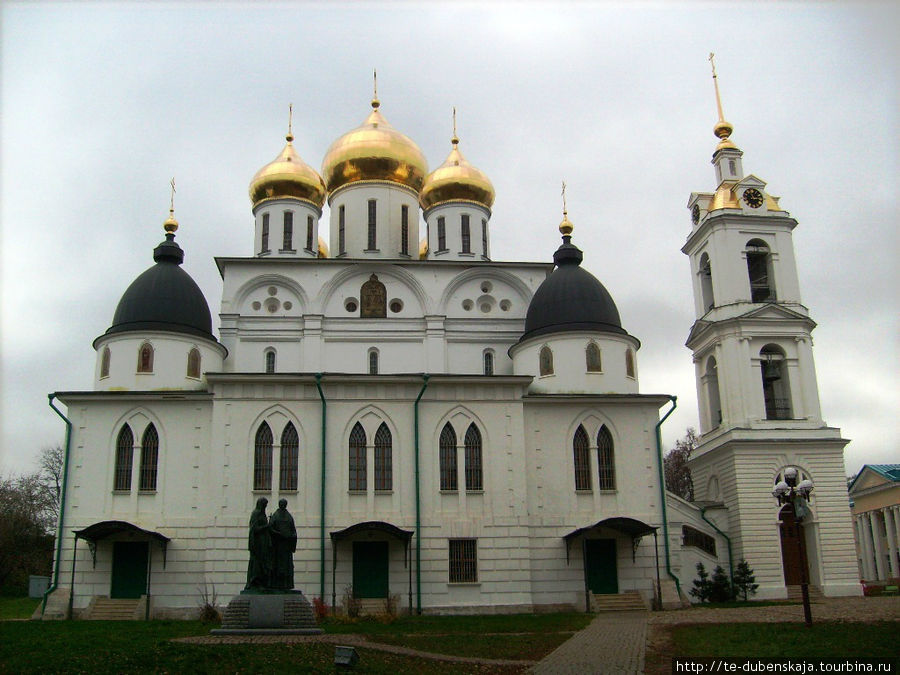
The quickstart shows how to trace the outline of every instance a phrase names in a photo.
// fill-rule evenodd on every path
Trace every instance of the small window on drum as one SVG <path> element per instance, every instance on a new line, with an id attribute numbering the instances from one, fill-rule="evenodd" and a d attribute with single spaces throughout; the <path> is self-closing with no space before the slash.
<path id="1" fill-rule="evenodd" d="M 494 374 L 494 353 L 490 350 L 486 350 L 483 355 L 483 375 L 489 376 Z"/>
<path id="2" fill-rule="evenodd" d="M 109 376 L 110 367 L 111 353 L 109 347 L 104 347 L 101 357 L 100 378 L 105 378 Z"/>
<path id="3" fill-rule="evenodd" d="M 276 369 L 276 353 L 273 348 L 269 348 L 264 352 L 265 366 L 265 373 L 275 373 Z"/>
<path id="4" fill-rule="evenodd" d="M 379 353 L 377 349 L 373 348 L 368 351 L 368 374 L 373 375 L 378 374 L 379 370 Z"/>
<path id="5" fill-rule="evenodd" d="M 199 378 L 201 371 L 201 355 L 199 350 L 195 347 L 189 351 L 187 362 L 187 377 L 194 378 Z"/>
<path id="6" fill-rule="evenodd" d="M 154 350 L 151 344 L 146 342 L 141 345 L 139 352 L 139 356 L 137 372 L 140 373 L 152 373 L 153 371 Z"/>

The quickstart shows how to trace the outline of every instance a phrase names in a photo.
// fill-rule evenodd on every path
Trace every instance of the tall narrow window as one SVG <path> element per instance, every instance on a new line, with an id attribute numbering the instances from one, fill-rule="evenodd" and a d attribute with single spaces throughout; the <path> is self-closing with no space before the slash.
<path id="1" fill-rule="evenodd" d="M 358 421 L 351 431 L 349 442 L 349 484 L 348 489 L 351 491 L 365 491 L 367 480 L 366 453 L 366 435 L 364 430 Z"/>
<path id="2" fill-rule="evenodd" d="M 109 347 L 104 347 L 101 357 L 100 378 L 104 378 L 109 376 L 110 367 L 111 353 Z"/>
<path id="3" fill-rule="evenodd" d="M 264 212 L 262 219 L 261 242 L 261 247 L 260 249 L 261 253 L 265 253 L 269 251 L 269 214 Z"/>
<path id="4" fill-rule="evenodd" d="M 308 216 L 307 223 L 306 250 L 311 251 L 311 252 L 316 250 L 314 247 L 315 242 L 314 239 L 314 220 L 312 216 Z"/>
<path id="5" fill-rule="evenodd" d="M 703 253 L 700 259 L 699 268 L 699 272 L 701 291 L 701 295 L 704 311 L 708 311 L 713 308 L 715 302 L 713 292 L 711 268 L 710 258 L 707 253 Z"/>
<path id="6" fill-rule="evenodd" d="M 265 373 L 275 373 L 276 365 L 276 354 L 275 350 L 271 348 L 265 351 Z"/>
<path id="7" fill-rule="evenodd" d="M 587 372 L 602 372 L 602 368 L 601 353 L 600 349 L 594 341 L 588 343 L 585 354 L 586 362 L 586 368 Z"/>
<path id="8" fill-rule="evenodd" d="M 717 369 L 717 363 L 715 357 L 710 357 L 707 362 L 705 377 L 707 394 L 710 416 L 710 424 L 711 428 L 718 427 L 722 421 L 722 416 Z"/>
<path id="9" fill-rule="evenodd" d="M 463 214 L 461 217 L 461 237 L 462 253 L 471 253 L 471 245 L 470 222 L 469 215 Z"/>
<path id="10" fill-rule="evenodd" d="M 284 491 L 296 491 L 298 487 L 299 438 L 297 431 L 292 422 L 288 422 L 282 433 L 281 440 L 279 474 L 279 490 Z"/>
<path id="11" fill-rule="evenodd" d="M 373 375 L 378 374 L 379 366 L 379 354 L 377 349 L 371 349 L 368 353 L 368 374 Z"/>
<path id="12" fill-rule="evenodd" d="M 446 242 L 446 233 L 445 218 L 441 216 L 437 218 L 438 240 L 438 251 L 447 251 Z"/>
<path id="13" fill-rule="evenodd" d="M 134 443 L 133 432 L 126 423 L 120 431 L 117 438 L 114 474 L 114 490 L 119 491 L 129 491 L 131 488 L 131 481 Z"/>
<path id="14" fill-rule="evenodd" d="M 375 465 L 375 491 L 390 491 L 392 488 L 392 435 L 386 424 L 382 422 L 377 431 L 375 437 L 374 457 Z"/>
<path id="15" fill-rule="evenodd" d="M 760 354 L 762 373 L 762 380 L 766 418 L 772 420 L 784 420 L 792 418 L 792 409 L 789 384 L 784 351 L 776 345 L 769 344 L 762 348 Z"/>
<path id="16" fill-rule="evenodd" d="M 199 378 L 201 371 L 201 355 L 198 348 L 194 347 L 189 352 L 187 362 L 187 376 L 193 378 Z"/>
<path id="17" fill-rule="evenodd" d="M 597 444 L 599 481 L 598 486 L 600 490 L 616 490 L 613 440 L 611 434 L 605 425 L 600 428 L 598 433 Z"/>
<path id="18" fill-rule="evenodd" d="M 482 241 L 482 253 L 485 258 L 489 258 L 488 249 L 488 228 L 486 219 L 482 219 L 481 223 L 482 227 L 481 231 Z"/>
<path id="19" fill-rule="evenodd" d="M 457 441 L 455 431 L 448 421 L 441 432 L 439 440 L 440 484 L 441 491 L 455 491 L 458 489 L 457 470 Z"/>
<path id="20" fill-rule="evenodd" d="M 376 233 L 377 235 L 376 224 L 377 220 L 376 217 L 377 213 L 376 208 L 376 200 L 368 200 L 368 229 L 367 250 L 376 250 L 377 244 Z"/>
<path id="21" fill-rule="evenodd" d="M 772 275 L 772 265 L 770 252 L 766 243 L 759 239 L 753 239 L 748 242 L 745 249 L 747 261 L 751 298 L 751 302 L 757 303 L 768 302 L 775 302 L 776 298 L 775 287 Z"/>
<path id="22" fill-rule="evenodd" d="M 282 249 L 286 251 L 293 250 L 293 212 L 287 211 L 283 213 L 283 244 Z"/>
<path id="23" fill-rule="evenodd" d="M 339 254 L 344 255 L 346 252 L 345 237 L 345 205 L 340 205 L 339 210 L 339 221 L 338 246 Z"/>
<path id="24" fill-rule="evenodd" d="M 543 346 L 539 353 L 539 371 L 541 376 L 552 375 L 554 371 L 553 368 L 553 355 L 549 346 Z"/>
<path id="25" fill-rule="evenodd" d="M 409 207 L 405 204 L 401 206 L 401 255 L 409 255 Z"/>
<path id="26" fill-rule="evenodd" d="M 582 425 L 579 426 L 575 433 L 573 441 L 573 451 L 575 478 L 575 489 L 584 491 L 591 490 L 590 462 L 589 461 L 589 441 L 587 433 Z"/>
<path id="27" fill-rule="evenodd" d="M 155 491 L 157 486 L 157 471 L 159 442 L 158 433 L 154 425 L 150 423 L 143 434 L 141 449 L 139 491 Z"/>
<path id="28" fill-rule="evenodd" d="M 634 354 L 631 349 L 627 349 L 625 356 L 626 376 L 630 378 L 635 378 L 635 367 Z"/>
<path id="29" fill-rule="evenodd" d="M 483 369 L 484 375 L 494 375 L 494 355 L 492 351 L 485 351 L 483 355 Z"/>
<path id="30" fill-rule="evenodd" d="M 264 491 L 271 490 L 273 451 L 273 434 L 268 424 L 264 421 L 258 429 L 255 438 L 253 484 L 253 490 Z"/>
<path id="31" fill-rule="evenodd" d="M 449 583 L 472 583 L 477 582 L 477 541 L 473 539 L 450 539 L 449 544 Z"/>
<path id="32" fill-rule="evenodd" d="M 152 373 L 153 371 L 154 350 L 150 343 L 143 343 L 139 350 L 139 356 L 137 372 L 140 373 Z"/>
<path id="33" fill-rule="evenodd" d="M 465 437 L 465 470 L 466 490 L 475 491 L 483 490 L 482 453 L 482 438 L 479 429 L 472 422 L 467 431 Z"/>

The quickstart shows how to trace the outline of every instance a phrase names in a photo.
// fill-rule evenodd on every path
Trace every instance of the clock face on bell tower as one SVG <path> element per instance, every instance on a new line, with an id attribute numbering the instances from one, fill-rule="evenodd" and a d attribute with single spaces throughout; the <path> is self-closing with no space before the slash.
<path id="1" fill-rule="evenodd" d="M 763 196 L 761 192 L 754 188 L 750 188 L 745 190 L 742 197 L 745 203 L 752 208 L 759 208 L 763 203 Z"/>

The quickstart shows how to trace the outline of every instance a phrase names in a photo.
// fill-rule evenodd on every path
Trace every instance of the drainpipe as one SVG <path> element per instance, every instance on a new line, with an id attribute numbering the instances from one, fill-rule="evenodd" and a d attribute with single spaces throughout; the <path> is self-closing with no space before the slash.
<path id="1" fill-rule="evenodd" d="M 669 577 L 675 582 L 680 600 L 681 594 L 681 588 L 679 578 L 671 571 L 669 536 L 667 514 L 666 490 L 664 477 L 661 432 L 661 426 L 674 410 L 677 406 L 677 396 L 669 396 L 672 406 L 662 419 L 655 426 L 658 464 L 658 475 L 661 502 L 662 508 L 662 523 L 663 527 L 666 570 Z"/>
<path id="2" fill-rule="evenodd" d="M 420 494 L 420 464 L 419 457 L 420 453 L 419 440 L 419 403 L 428 385 L 429 374 L 422 374 L 423 384 L 414 404 L 414 437 L 415 459 L 415 498 L 416 520 L 416 596 L 417 614 L 421 614 L 422 610 L 421 601 L 421 521 Z"/>
<path id="3" fill-rule="evenodd" d="M 732 593 L 734 595 L 733 567 L 732 546 L 730 537 L 719 529 L 716 525 L 705 516 L 705 512 L 710 507 L 706 506 L 701 508 L 700 513 L 702 519 L 711 526 L 720 535 L 725 538 L 728 550 L 729 568 L 729 577 Z"/>
<path id="4" fill-rule="evenodd" d="M 60 501 L 59 515 L 57 527 L 55 563 L 52 585 L 44 592 L 42 604 L 41 615 L 44 613 L 49 595 L 57 589 L 61 559 L 62 538 L 64 519 L 67 482 L 67 473 L 69 462 L 72 423 L 54 404 L 55 394 L 49 394 L 48 398 L 50 407 L 62 418 L 66 425 L 66 433 Z M 74 592 L 74 585 L 70 592 Z"/>
<path id="5" fill-rule="evenodd" d="M 315 382 L 321 401 L 321 473 L 320 500 L 321 507 L 320 522 L 320 589 L 319 596 L 324 603 L 325 597 L 325 528 L 326 506 L 326 419 L 327 403 L 321 385 L 322 373 L 315 373 Z"/>

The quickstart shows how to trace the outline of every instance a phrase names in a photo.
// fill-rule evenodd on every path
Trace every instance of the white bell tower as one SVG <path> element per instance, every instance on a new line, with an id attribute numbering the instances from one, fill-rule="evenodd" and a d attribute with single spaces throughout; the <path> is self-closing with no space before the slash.
<path id="1" fill-rule="evenodd" d="M 756 572 L 761 597 L 784 597 L 795 580 L 781 556 L 778 504 L 770 493 L 784 468 L 794 466 L 814 481 L 813 515 L 804 522 L 811 584 L 820 586 L 827 596 L 854 594 L 850 585 L 859 586 L 846 490 L 843 450 L 848 441 L 841 438 L 840 430 L 826 426 L 821 413 L 810 332 L 817 326 L 801 301 L 792 234 L 797 223 L 766 190 L 766 182 L 743 171 L 741 150 L 729 139 L 734 128 L 724 119 L 714 63 L 713 74 L 719 119 L 713 130 L 719 141 L 712 158 L 717 180 L 716 192 L 693 192 L 688 202 L 693 227 L 682 250 L 690 259 L 696 316 L 686 343 L 693 355 L 698 395 L 701 441 L 690 462 L 697 500 L 722 499 L 728 508 L 736 560 L 745 556 Z"/>

